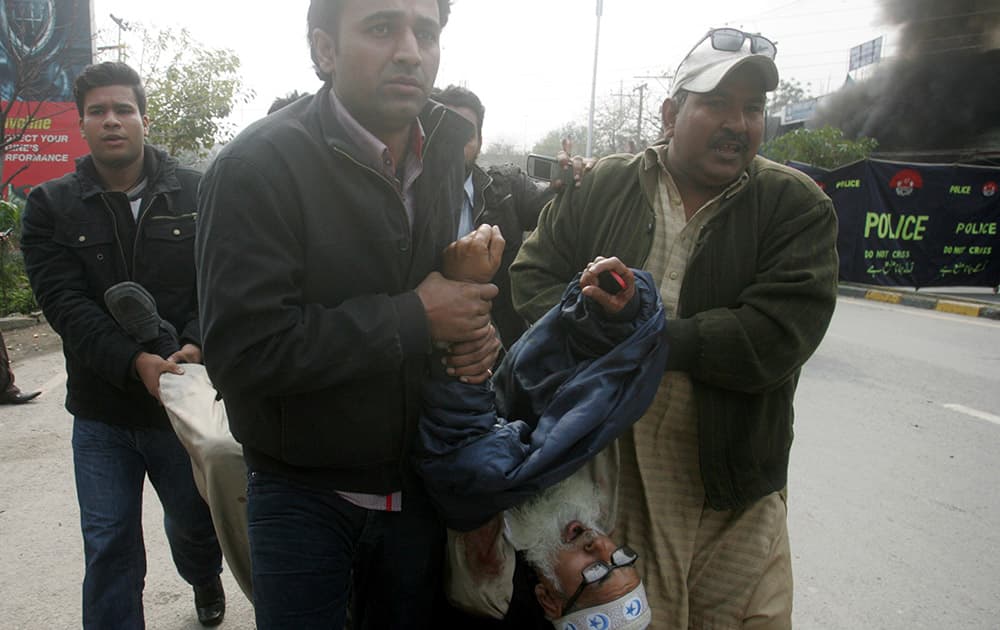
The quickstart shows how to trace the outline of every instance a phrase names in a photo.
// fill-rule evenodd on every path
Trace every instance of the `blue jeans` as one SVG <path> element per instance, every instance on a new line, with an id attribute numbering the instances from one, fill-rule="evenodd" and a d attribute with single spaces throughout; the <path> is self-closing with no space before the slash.
<path id="1" fill-rule="evenodd" d="M 74 421 L 72 442 L 77 493 L 80 508 L 86 567 L 83 585 L 83 628 L 127 630 L 144 628 L 142 597 L 146 568 L 141 517 L 144 479 L 147 473 L 163 507 L 165 531 L 176 567 L 182 578 L 192 585 L 205 584 L 221 572 L 221 555 L 208 507 L 195 487 L 189 456 L 171 430 L 129 428 L 76 417 Z"/>
<path id="2" fill-rule="evenodd" d="M 441 584 L 441 572 L 444 550 L 444 529 L 426 498 L 416 491 L 404 492 L 401 512 L 370 511 L 347 502 L 335 492 L 306 486 L 277 475 L 250 471 L 248 486 L 248 514 L 257 630 L 280 628 L 313 629 L 343 629 L 350 595 L 352 630 L 406 630 L 432 627 L 432 609 Z"/>

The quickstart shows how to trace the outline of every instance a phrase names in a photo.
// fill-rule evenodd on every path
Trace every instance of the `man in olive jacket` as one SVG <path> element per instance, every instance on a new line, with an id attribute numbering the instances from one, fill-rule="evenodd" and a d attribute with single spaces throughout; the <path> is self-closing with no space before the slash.
<path id="1" fill-rule="evenodd" d="M 618 532 L 650 559 L 642 568 L 656 628 L 719 627 L 789 628 L 791 623 L 792 586 L 784 494 L 792 435 L 793 397 L 801 367 L 820 343 L 834 310 L 838 264 L 835 249 L 837 225 L 832 203 L 807 176 L 755 155 L 762 139 L 765 92 L 776 87 L 775 47 L 768 39 L 733 29 L 715 29 L 699 42 L 680 65 L 663 111 L 666 142 L 635 156 L 613 156 L 600 161 L 578 189 L 566 191 L 543 211 L 537 231 L 526 241 L 511 269 L 515 307 L 531 322 L 556 303 L 567 280 L 590 261 L 599 271 L 603 256 L 616 256 L 629 266 L 649 270 L 658 283 L 667 314 L 668 365 L 656 398 L 643 418 L 618 441 L 622 450 Z"/>

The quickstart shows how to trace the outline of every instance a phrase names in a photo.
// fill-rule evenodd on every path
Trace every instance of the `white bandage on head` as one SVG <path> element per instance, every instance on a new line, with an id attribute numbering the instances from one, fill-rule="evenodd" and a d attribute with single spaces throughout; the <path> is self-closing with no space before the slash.
<path id="1" fill-rule="evenodd" d="M 641 582 L 634 590 L 611 602 L 576 611 L 552 621 L 556 630 L 642 630 L 650 626 L 652 617 L 643 584 Z"/>

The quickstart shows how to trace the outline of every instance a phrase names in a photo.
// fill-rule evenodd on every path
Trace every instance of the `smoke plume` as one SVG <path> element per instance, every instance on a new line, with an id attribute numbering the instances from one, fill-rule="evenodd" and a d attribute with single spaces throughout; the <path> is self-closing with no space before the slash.
<path id="1" fill-rule="evenodd" d="M 869 79 L 847 85 L 824 102 L 817 118 L 818 125 L 828 124 L 841 128 L 848 137 L 869 136 L 879 140 L 879 151 L 949 151 L 981 146 L 990 134 L 1000 128 L 1000 4 L 995 0 L 882 0 L 882 16 L 885 23 L 900 27 L 896 57 L 882 64 Z"/>

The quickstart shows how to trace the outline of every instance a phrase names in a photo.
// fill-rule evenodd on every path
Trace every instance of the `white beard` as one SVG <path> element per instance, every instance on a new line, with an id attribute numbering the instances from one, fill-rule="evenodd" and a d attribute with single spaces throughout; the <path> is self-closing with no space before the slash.
<path id="1" fill-rule="evenodd" d="M 563 529 L 573 521 L 580 521 L 585 528 L 603 533 L 599 524 L 603 515 L 602 506 L 605 501 L 598 489 L 586 475 L 577 474 L 545 490 L 527 503 L 507 511 L 505 516 L 508 538 L 514 548 L 525 553 L 525 558 L 535 569 L 543 574 L 562 591 L 562 586 L 555 576 L 554 565 L 558 552 L 567 546 L 563 541 Z"/>

